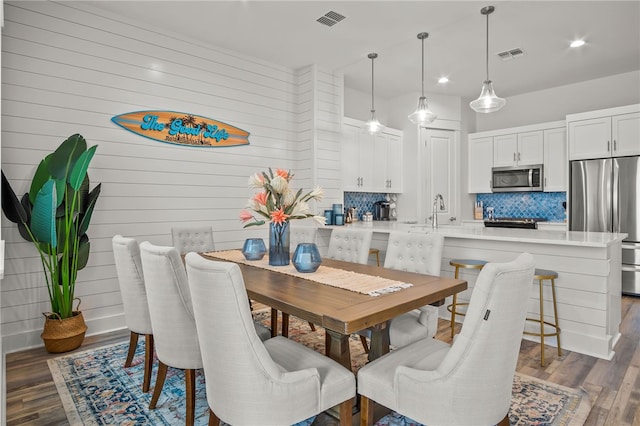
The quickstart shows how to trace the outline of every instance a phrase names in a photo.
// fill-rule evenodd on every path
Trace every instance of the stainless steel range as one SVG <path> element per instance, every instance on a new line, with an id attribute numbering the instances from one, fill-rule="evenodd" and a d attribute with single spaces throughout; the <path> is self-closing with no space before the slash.
<path id="1" fill-rule="evenodd" d="M 538 229 L 538 222 L 542 222 L 546 219 L 536 218 L 496 218 L 494 219 L 489 219 L 484 221 L 485 227 L 514 228 L 525 229 Z"/>

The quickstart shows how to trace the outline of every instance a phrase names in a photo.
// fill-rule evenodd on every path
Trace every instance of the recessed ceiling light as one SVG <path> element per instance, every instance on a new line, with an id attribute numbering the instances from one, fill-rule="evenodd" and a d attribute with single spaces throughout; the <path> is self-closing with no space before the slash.
<path id="1" fill-rule="evenodd" d="M 586 43 L 585 42 L 584 40 L 574 40 L 574 41 L 570 43 L 570 47 L 574 48 L 582 46 Z"/>
<path id="2" fill-rule="evenodd" d="M 448 83 L 446 82 L 450 82 L 449 81 L 448 77 L 444 76 L 439 78 L 438 83 L 443 84 Z"/>

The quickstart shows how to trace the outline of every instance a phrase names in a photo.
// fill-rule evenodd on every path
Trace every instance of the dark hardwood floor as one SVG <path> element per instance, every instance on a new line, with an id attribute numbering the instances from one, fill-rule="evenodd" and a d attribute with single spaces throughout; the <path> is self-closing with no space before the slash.
<path id="1" fill-rule="evenodd" d="M 540 366 L 540 345 L 523 339 L 517 368 L 519 372 L 562 385 L 575 388 L 582 387 L 588 391 L 593 407 L 585 425 L 640 425 L 640 298 L 622 296 L 622 312 L 621 337 L 616 346 L 614 359 L 608 361 L 563 350 L 563 357 L 558 357 L 555 348 L 547 347 L 545 369 Z M 57 355 L 47 353 L 41 348 L 6 355 L 6 406 L 7 425 L 69 425 L 46 362 Z M 81 348 L 83 350 L 128 340 L 128 331 L 124 330 L 96 336 L 87 337 Z M 437 338 L 450 342 L 448 321 L 441 320 Z M 323 415 L 315 424 L 326 426 L 337 424 L 332 418 Z M 354 415 L 354 425 L 358 424 L 358 415 Z"/>

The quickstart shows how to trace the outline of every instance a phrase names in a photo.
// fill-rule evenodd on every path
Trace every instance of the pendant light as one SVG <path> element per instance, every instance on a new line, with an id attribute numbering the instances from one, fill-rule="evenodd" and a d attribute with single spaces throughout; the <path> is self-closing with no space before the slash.
<path id="1" fill-rule="evenodd" d="M 369 120 L 364 124 L 364 130 L 373 135 L 382 131 L 384 127 L 377 119 L 375 114 L 374 101 L 374 59 L 378 57 L 377 53 L 370 53 L 367 58 L 371 59 L 371 70 L 372 75 L 371 82 L 371 98 L 372 96 L 371 105 L 371 112 Z"/>
<path id="2" fill-rule="evenodd" d="M 482 113 L 490 113 L 500 110 L 506 104 L 506 100 L 497 96 L 493 88 L 492 82 L 489 78 L 489 15 L 494 12 L 495 8 L 492 6 L 488 6 L 481 9 L 481 14 L 487 16 L 486 33 L 486 79 L 483 84 L 480 96 L 474 101 L 470 102 L 470 106 L 474 111 Z"/>
<path id="3" fill-rule="evenodd" d="M 422 41 L 422 89 L 421 96 L 419 99 L 417 109 L 411 114 L 408 117 L 411 122 L 420 126 L 425 126 L 433 122 L 437 117 L 429 108 L 424 92 L 424 40 L 428 37 L 428 33 L 424 32 L 420 32 L 416 37 Z"/>

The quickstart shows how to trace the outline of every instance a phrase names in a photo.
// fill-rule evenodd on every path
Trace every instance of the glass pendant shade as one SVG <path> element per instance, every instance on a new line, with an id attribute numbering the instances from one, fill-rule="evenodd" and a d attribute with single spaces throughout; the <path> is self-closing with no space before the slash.
<path id="1" fill-rule="evenodd" d="M 420 126 L 425 126 L 433 122 L 437 117 L 429 108 L 427 100 L 424 93 L 424 40 L 428 37 L 428 33 L 422 32 L 417 35 L 417 38 L 421 40 L 422 44 L 422 89 L 421 96 L 419 99 L 417 109 L 412 113 L 408 117 L 411 122 Z"/>
<path id="2" fill-rule="evenodd" d="M 363 130 L 372 135 L 381 132 L 385 127 L 380 123 L 376 117 L 375 113 L 374 102 L 374 59 L 378 57 L 377 53 L 369 53 L 368 57 L 371 61 L 371 112 L 370 117 L 364 125 Z"/>
<path id="3" fill-rule="evenodd" d="M 495 93 L 491 80 L 486 80 L 483 84 L 480 96 L 475 100 L 470 103 L 470 107 L 475 111 L 481 113 L 489 113 L 497 111 L 506 105 L 506 99 L 498 97 Z"/>
<path id="4" fill-rule="evenodd" d="M 371 110 L 371 112 L 369 120 L 365 123 L 364 128 L 364 130 L 368 133 L 373 135 L 374 134 L 381 132 L 384 128 L 386 126 L 384 126 L 380 123 L 376 117 L 375 112 L 375 110 Z"/>
<path id="5" fill-rule="evenodd" d="M 506 100 L 497 96 L 493 88 L 492 82 L 489 77 L 489 15 L 494 12 L 495 8 L 492 6 L 487 6 L 481 9 L 481 14 L 486 16 L 486 77 L 482 87 L 480 96 L 475 100 L 469 103 L 470 107 L 476 112 L 483 113 L 491 113 L 499 110 L 506 105 Z"/>
<path id="6" fill-rule="evenodd" d="M 411 114 L 408 117 L 411 122 L 420 126 L 425 126 L 433 122 L 437 117 L 433 112 L 429 109 L 426 97 L 422 96 L 419 99 L 417 109 Z"/>

